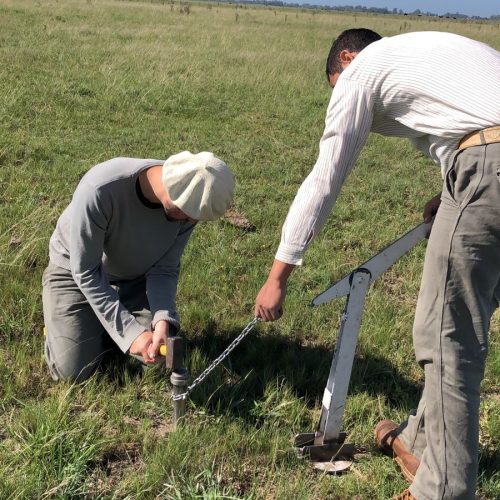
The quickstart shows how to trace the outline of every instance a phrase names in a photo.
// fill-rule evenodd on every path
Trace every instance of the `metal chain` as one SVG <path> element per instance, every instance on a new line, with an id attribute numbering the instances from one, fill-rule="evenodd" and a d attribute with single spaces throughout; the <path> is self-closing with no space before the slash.
<path id="1" fill-rule="evenodd" d="M 196 387 L 207 378 L 210 373 L 232 352 L 251 331 L 254 327 L 261 319 L 260 317 L 255 317 L 231 343 L 191 384 L 184 393 L 176 395 L 172 394 L 172 401 L 185 400 L 194 389 Z"/>

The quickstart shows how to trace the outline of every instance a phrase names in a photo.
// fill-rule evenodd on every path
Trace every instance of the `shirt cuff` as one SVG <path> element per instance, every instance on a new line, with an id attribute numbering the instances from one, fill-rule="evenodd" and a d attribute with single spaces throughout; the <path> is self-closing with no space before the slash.
<path id="1" fill-rule="evenodd" d="M 116 343 L 122 352 L 127 353 L 129 350 L 131 345 L 137 337 L 148 329 L 136 321 L 132 321 L 123 331 L 123 336 L 119 335 L 113 338 Z"/>
<path id="2" fill-rule="evenodd" d="M 302 265 L 303 261 L 303 257 L 305 252 L 305 249 L 301 247 L 299 248 L 293 245 L 286 244 L 284 243 L 280 243 L 275 258 L 280 261 L 288 264 L 297 265 Z"/>
<path id="3" fill-rule="evenodd" d="M 155 313 L 151 324 L 153 331 L 158 321 L 164 320 L 168 322 L 173 329 L 174 330 L 170 333 L 177 334 L 180 329 L 180 324 L 178 320 L 178 316 L 176 312 L 172 314 L 169 310 L 160 310 Z"/>

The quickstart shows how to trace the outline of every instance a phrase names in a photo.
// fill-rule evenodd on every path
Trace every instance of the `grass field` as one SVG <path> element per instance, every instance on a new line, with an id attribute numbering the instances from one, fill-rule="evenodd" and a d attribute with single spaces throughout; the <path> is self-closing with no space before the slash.
<path id="1" fill-rule="evenodd" d="M 333 38 L 348 27 L 368 27 L 387 35 L 419 30 L 453 31 L 500 47 L 499 23 L 374 16 L 231 5 L 96 1 L 50 1 L 0 0 L 0 307 L 0 499 L 63 498 L 105 498 L 386 499 L 406 488 L 394 463 L 375 449 L 371 429 L 382 416 L 399 420 L 417 403 L 423 377 L 412 354 L 411 329 L 425 246 L 413 250 L 372 286 L 367 302 L 344 421 L 348 439 L 362 449 L 350 473 L 338 478 L 314 472 L 308 463 L 297 458 L 290 445 L 294 434 L 315 429 L 343 304 L 341 300 L 313 310 L 306 305 L 314 295 L 420 221 L 423 203 L 440 190 L 439 170 L 402 140 L 371 136 L 325 228 L 308 252 L 304 266 L 292 277 L 283 319 L 273 324 L 261 325 L 192 396 L 186 425 L 173 432 L 170 394 L 162 370 L 143 370 L 131 361 L 107 369 L 83 385 L 53 384 L 42 359 L 41 275 L 48 258 L 48 238 L 82 174 L 97 162 L 117 156 L 163 158 L 182 150 L 211 150 L 226 161 L 237 175 L 236 209 L 246 214 L 257 230 L 248 234 L 223 222 L 199 224 L 184 258 L 177 300 L 189 349 L 186 363 L 196 376 L 252 318 L 254 298 L 268 273 L 286 212 L 300 183 L 314 163 L 330 91 L 324 76 L 324 61 Z M 500 498 L 500 315 L 494 316 L 481 410 L 480 498 Z"/>

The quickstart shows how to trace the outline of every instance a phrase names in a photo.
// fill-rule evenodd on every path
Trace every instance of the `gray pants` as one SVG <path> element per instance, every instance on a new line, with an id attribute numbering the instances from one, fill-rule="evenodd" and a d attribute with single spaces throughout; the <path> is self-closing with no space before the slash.
<path id="1" fill-rule="evenodd" d="M 487 351 L 489 323 L 500 296 L 500 143 L 469 148 L 457 153 L 445 179 L 440 205 L 428 244 L 414 327 L 414 345 L 417 360 L 425 371 L 425 387 L 417 410 L 402 426 L 401 440 L 422 461 L 409 491 L 419 500 L 458 499 L 474 499 L 476 490 L 478 459 L 480 384 L 483 378 Z"/>
<path id="2" fill-rule="evenodd" d="M 120 351 L 105 330 L 84 296 L 72 278 L 71 272 L 50 263 L 43 273 L 43 308 L 46 333 L 45 346 L 45 358 L 53 380 L 67 380 L 80 382 L 90 377 L 107 354 Z M 146 294 L 145 277 L 119 282 L 112 285 L 118 292 L 120 300 L 146 329 L 150 329 L 152 319 Z"/>

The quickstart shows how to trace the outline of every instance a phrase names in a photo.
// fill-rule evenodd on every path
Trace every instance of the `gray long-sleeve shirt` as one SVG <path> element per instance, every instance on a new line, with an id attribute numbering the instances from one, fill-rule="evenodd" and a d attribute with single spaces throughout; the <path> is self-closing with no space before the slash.
<path id="1" fill-rule="evenodd" d="M 161 206 L 155 207 L 147 205 L 139 197 L 136 188 L 140 172 L 152 166 L 164 164 L 162 160 L 126 158 L 116 158 L 97 165 L 88 171 L 77 186 L 70 203 L 60 217 L 49 244 L 49 256 L 52 263 L 70 271 L 77 284 L 107 331 L 123 352 L 127 351 L 134 339 L 145 330 L 120 302 L 118 294 L 109 282 L 132 279 L 142 276 L 146 276 L 146 292 L 153 317 L 152 328 L 161 320 L 166 320 L 178 330 L 179 322 L 175 301 L 181 256 L 194 227 L 192 223 L 182 221 L 174 222 L 168 221 Z"/>

